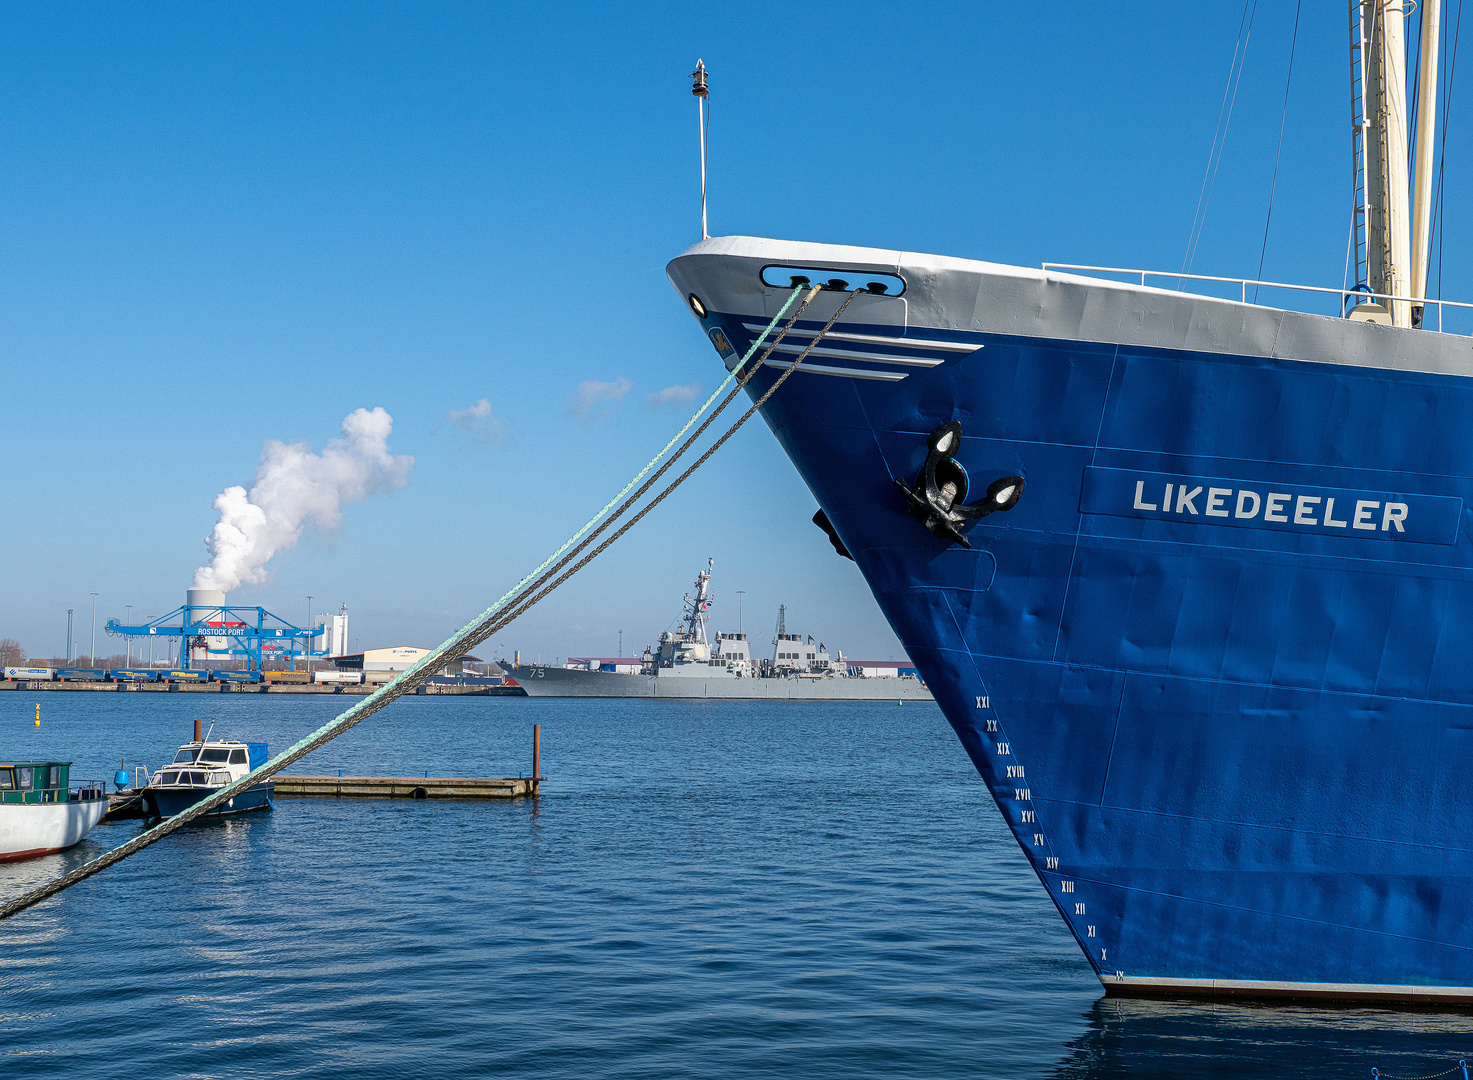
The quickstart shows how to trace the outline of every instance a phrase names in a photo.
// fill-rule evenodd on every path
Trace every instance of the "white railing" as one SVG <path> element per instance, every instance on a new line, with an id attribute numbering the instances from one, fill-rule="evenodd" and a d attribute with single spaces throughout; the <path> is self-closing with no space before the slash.
<path id="1" fill-rule="evenodd" d="M 1059 270 L 1128 275 L 1138 277 L 1140 285 L 1145 286 L 1148 278 L 1235 284 L 1240 286 L 1240 303 L 1249 303 L 1246 293 L 1247 287 L 1280 289 L 1340 296 L 1343 316 L 1346 312 L 1346 302 L 1354 298 L 1406 302 L 1410 304 L 1437 308 L 1437 331 L 1442 332 L 1444 306 L 1464 310 L 1473 310 L 1473 303 L 1447 301 L 1429 298 L 1424 299 L 1392 294 L 1382 294 L 1360 289 L 1340 289 L 1231 277 L 1192 274 L 1174 271 L 1151 271 L 1139 269 L 1044 262 L 1042 270 Z"/>

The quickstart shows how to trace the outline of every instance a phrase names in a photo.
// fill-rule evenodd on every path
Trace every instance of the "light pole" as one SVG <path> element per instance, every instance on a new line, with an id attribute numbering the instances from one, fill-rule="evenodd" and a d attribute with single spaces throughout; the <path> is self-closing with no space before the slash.
<path id="1" fill-rule="evenodd" d="M 73 623 L 74 609 L 67 609 L 67 656 L 68 666 L 71 666 L 74 659 L 73 628 Z"/>
<path id="2" fill-rule="evenodd" d="M 622 650 L 622 637 L 623 631 L 622 629 L 618 631 L 619 637 L 619 648 L 618 655 L 621 659 L 623 655 Z"/>
<path id="3" fill-rule="evenodd" d="M 312 638 L 311 603 L 313 596 L 309 594 L 307 597 L 307 628 L 308 632 L 306 653 L 307 663 L 307 669 L 310 674 L 312 668 L 312 663 L 311 659 L 312 651 Z"/>
<path id="4" fill-rule="evenodd" d="M 95 620 L 96 614 L 96 602 L 99 594 L 96 592 L 91 592 L 92 600 L 91 652 L 89 661 L 94 667 L 96 664 L 96 657 L 95 648 L 96 640 L 95 636 L 96 630 Z"/>
<path id="5" fill-rule="evenodd" d="M 131 636 L 125 636 L 125 666 L 131 666 Z M 127 625 L 131 626 L 131 613 L 132 605 L 125 605 Z"/>

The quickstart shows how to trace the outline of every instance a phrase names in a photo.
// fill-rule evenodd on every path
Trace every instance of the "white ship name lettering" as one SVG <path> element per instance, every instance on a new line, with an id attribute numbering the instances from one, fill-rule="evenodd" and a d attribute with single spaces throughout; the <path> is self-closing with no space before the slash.
<path id="1" fill-rule="evenodd" d="M 1181 477 L 1089 465 L 1085 470 L 1080 506 L 1083 513 L 1339 536 L 1447 544 L 1456 543 L 1462 511 L 1462 499 L 1453 496 L 1364 492 L 1345 489 L 1203 477 Z"/>
<path id="2" fill-rule="evenodd" d="M 1166 483 L 1161 505 L 1167 512 L 1182 515 L 1253 520 L 1262 512 L 1262 520 L 1268 522 L 1312 526 L 1346 527 L 1347 521 L 1333 519 L 1335 498 L 1268 491 L 1262 495 L 1253 489 L 1237 489 L 1236 509 L 1229 511 L 1228 504 L 1235 492 L 1234 488 L 1208 487 L 1205 505 L 1200 514 L 1195 500 L 1204 490 L 1203 486 Z M 1375 512 L 1383 506 L 1380 500 L 1356 500 L 1352 526 L 1359 530 L 1404 532 L 1410 509 L 1407 503 L 1386 501 L 1379 525 L 1375 519 Z M 1144 502 L 1145 480 L 1137 480 L 1132 510 L 1158 511 L 1158 504 Z M 1325 505 L 1323 521 L 1314 517 L 1322 501 Z M 1174 511 L 1172 507 L 1172 490 L 1176 492 Z"/>

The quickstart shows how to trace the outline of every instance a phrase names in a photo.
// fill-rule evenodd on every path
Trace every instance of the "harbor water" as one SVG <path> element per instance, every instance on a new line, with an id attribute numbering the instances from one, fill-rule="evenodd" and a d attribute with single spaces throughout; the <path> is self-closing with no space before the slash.
<path id="1" fill-rule="evenodd" d="M 1473 1017 L 1464 1013 L 1107 1001 L 934 704 L 404 699 L 291 769 L 300 774 L 502 776 L 530 771 L 531 725 L 543 725 L 543 793 L 539 799 L 492 803 L 282 799 L 275 811 L 191 828 L 0 926 L 0 1076 L 141 1075 L 164 1077 L 794 1077 L 1312 1077 L 1427 1076 L 1473 1053 Z M 201 715 L 219 737 L 269 741 L 276 752 L 347 705 L 344 698 L 113 694 L 48 695 L 36 730 L 31 699 L 15 693 L 0 701 L 0 756 L 72 759 L 74 779 L 111 777 L 121 757 L 154 767 L 168 760 Z M 66 855 L 0 867 L 0 898 L 8 898 L 135 835 L 137 822 L 104 826 Z"/>

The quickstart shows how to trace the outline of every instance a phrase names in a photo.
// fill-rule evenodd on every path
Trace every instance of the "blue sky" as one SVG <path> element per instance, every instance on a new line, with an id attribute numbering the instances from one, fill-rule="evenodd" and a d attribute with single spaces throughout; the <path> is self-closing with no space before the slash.
<path id="1" fill-rule="evenodd" d="M 416 458 L 407 487 L 345 508 L 341 528 L 276 555 L 266 581 L 230 594 L 293 618 L 348 602 L 357 646 L 436 643 L 539 561 L 629 477 L 689 413 L 672 387 L 713 388 L 722 368 L 663 275 L 664 264 L 699 237 L 696 120 L 687 75 L 700 55 L 712 73 L 711 231 L 873 245 L 1024 264 L 1053 261 L 1180 267 L 1244 9 L 1238 3 L 769 5 L 546 5 L 265 4 L 8 5 L 0 15 L 0 378 L 0 440 L 6 496 L 0 518 L 0 632 L 39 654 L 63 650 L 66 607 L 77 608 L 84 651 L 91 591 L 103 617 L 160 614 L 181 603 L 214 522 L 216 493 L 251 480 L 265 440 L 306 441 L 319 451 L 353 409 L 383 407 L 394 417 L 391 451 Z M 859 574 L 808 521 L 815 505 L 767 431 L 755 423 L 623 542 L 499 640 L 541 659 L 641 646 L 669 625 L 696 570 L 714 556 L 717 623 L 734 629 L 738 589 L 744 589 L 746 630 L 769 633 L 781 602 L 794 626 L 858 656 L 900 655 Z M 1344 5 L 1304 4 L 1265 277 L 1339 286 L 1349 209 L 1349 106 Z M 1279 130 L 1294 4 L 1261 2 L 1194 270 L 1231 275 L 1256 274 Z M 1469 177 L 1473 87 L 1464 87 L 1450 138 L 1445 296 L 1469 297 Z M 611 383 L 592 410 L 577 410 L 580 383 Z"/>

